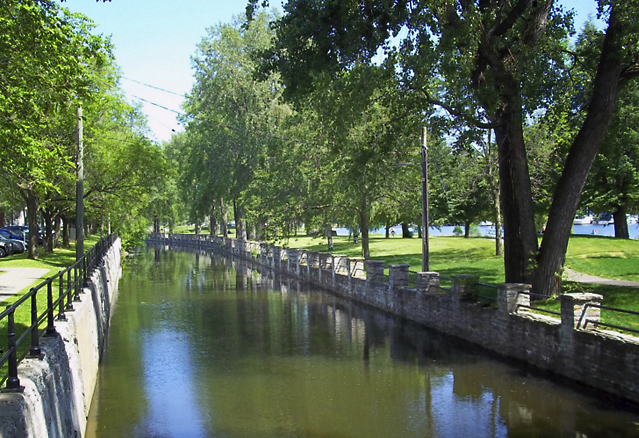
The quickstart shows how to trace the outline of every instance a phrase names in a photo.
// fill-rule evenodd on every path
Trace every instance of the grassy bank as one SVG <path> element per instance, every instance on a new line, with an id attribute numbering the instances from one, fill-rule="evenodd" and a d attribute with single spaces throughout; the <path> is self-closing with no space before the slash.
<path id="1" fill-rule="evenodd" d="M 610 279 L 639 281 L 639 240 L 625 240 L 595 236 L 580 236 L 572 235 L 570 240 L 565 265 L 575 271 Z M 495 255 L 495 241 L 486 238 L 434 237 L 429 240 L 429 252 L 430 270 L 438 272 L 443 276 L 467 274 L 478 275 L 483 283 L 497 284 L 504 281 L 503 257 Z M 412 270 L 421 270 L 421 240 L 416 238 L 410 239 L 373 237 L 370 241 L 371 258 L 383 260 L 388 264 L 409 263 Z M 563 282 L 562 292 L 588 292 L 604 295 L 603 305 L 639 312 L 639 289 L 634 288 L 572 282 Z M 610 311 L 602 309 L 602 321 L 611 324 L 624 326 L 639 330 L 639 317 Z M 288 246 L 316 251 L 327 251 L 326 240 L 321 238 L 295 237 L 288 240 Z M 344 237 L 336 237 L 333 253 L 344 254 L 355 257 L 361 255 L 361 247 Z M 559 303 L 555 298 L 534 305 L 559 312 Z"/>

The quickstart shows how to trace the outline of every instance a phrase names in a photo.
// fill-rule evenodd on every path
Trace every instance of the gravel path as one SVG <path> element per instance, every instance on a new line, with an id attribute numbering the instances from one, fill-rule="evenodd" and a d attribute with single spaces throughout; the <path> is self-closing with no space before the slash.
<path id="1" fill-rule="evenodd" d="M 44 268 L 18 268 L 2 267 L 0 270 L 0 300 L 2 300 L 9 296 L 13 295 L 36 282 L 44 275 L 50 271 Z"/>
<path id="2" fill-rule="evenodd" d="M 593 276 L 577 272 L 572 270 L 568 268 L 564 268 L 564 279 L 571 281 L 583 283 L 600 284 L 620 286 L 631 287 L 639 288 L 639 282 L 628 281 L 622 280 L 616 280 L 606 279 L 601 277 Z"/>

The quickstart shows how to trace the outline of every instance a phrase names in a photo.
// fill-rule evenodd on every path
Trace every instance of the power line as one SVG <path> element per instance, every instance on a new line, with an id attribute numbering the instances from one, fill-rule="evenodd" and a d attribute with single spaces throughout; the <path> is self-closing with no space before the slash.
<path id="1" fill-rule="evenodd" d="M 132 82 L 134 82 L 144 86 L 162 91 L 171 94 L 182 97 L 187 97 L 183 94 L 181 94 L 168 90 L 155 86 L 148 84 L 132 79 L 122 76 L 122 78 Z"/>
<path id="2" fill-rule="evenodd" d="M 126 93 L 133 97 L 142 101 L 158 107 L 171 112 L 175 113 L 179 115 L 185 115 L 187 114 L 171 109 L 159 104 L 150 101 L 130 93 Z"/>

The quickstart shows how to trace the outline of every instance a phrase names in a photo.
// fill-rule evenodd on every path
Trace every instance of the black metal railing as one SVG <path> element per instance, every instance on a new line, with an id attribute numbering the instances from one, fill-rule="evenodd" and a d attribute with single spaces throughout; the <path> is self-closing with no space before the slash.
<path id="1" fill-rule="evenodd" d="M 489 284 L 481 283 L 478 282 L 477 285 L 478 290 L 477 297 L 484 300 L 491 302 L 495 302 L 498 300 L 497 295 L 497 286 Z"/>
<path id="2" fill-rule="evenodd" d="M 79 302 L 82 289 L 86 283 L 87 279 L 98 263 L 110 248 L 117 237 L 114 233 L 99 241 L 72 265 L 66 268 L 32 288 L 15 302 L 8 306 L 0 315 L 0 325 L 6 320 L 7 332 L 7 350 L 0 358 L 0 367 L 6 364 L 8 371 L 6 385 L 1 391 L 21 391 L 20 381 L 17 370 L 19 360 L 18 353 L 20 347 L 28 337 L 30 341 L 28 357 L 43 357 L 39 342 L 41 334 L 40 325 L 46 320 L 46 328 L 43 336 L 52 336 L 56 334 L 55 324 L 56 316 L 58 321 L 66 321 L 66 312 L 73 310 L 73 301 Z M 28 306 L 30 302 L 30 324 L 17 339 L 15 316 L 17 309 L 24 309 L 23 305 Z M 40 313 L 38 309 L 38 293 L 45 288 L 47 297 L 46 309 Z M 58 297 L 54 299 L 54 286 L 57 282 Z"/>
<path id="3" fill-rule="evenodd" d="M 592 323 L 598 326 L 602 326 L 612 328 L 619 330 L 628 331 L 634 333 L 639 334 L 639 330 L 634 329 L 627 327 L 606 323 L 599 321 L 593 321 L 589 320 L 586 316 L 587 310 L 589 307 L 602 309 L 620 313 L 629 314 L 639 316 L 639 312 L 623 309 L 616 308 L 593 303 L 586 303 L 583 308 L 582 313 L 579 320 L 577 324 L 577 328 L 581 328 L 585 329 L 588 323 Z"/>
<path id="4" fill-rule="evenodd" d="M 518 304 L 516 308 L 524 308 L 535 311 L 552 315 L 561 317 L 561 313 L 559 312 L 546 309 L 530 305 Z M 548 296 L 528 291 L 528 292 L 521 291 L 518 293 L 528 295 L 531 297 L 548 298 Z M 555 300 L 559 300 L 556 297 Z"/>

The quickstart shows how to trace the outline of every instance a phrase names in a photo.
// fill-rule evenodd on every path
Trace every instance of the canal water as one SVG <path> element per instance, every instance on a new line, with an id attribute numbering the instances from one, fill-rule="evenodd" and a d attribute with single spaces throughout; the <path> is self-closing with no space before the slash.
<path id="1" fill-rule="evenodd" d="M 291 437 L 325 438 L 460 437 L 622 437 L 639 436 L 639 417 L 619 406 L 556 384 L 523 369 L 498 361 L 469 346 L 376 311 L 348 303 L 329 295 L 215 255 L 148 247 L 127 258 L 87 429 L 87 438 L 150 437 L 175 438 L 222 437 L 226 438 Z"/>

